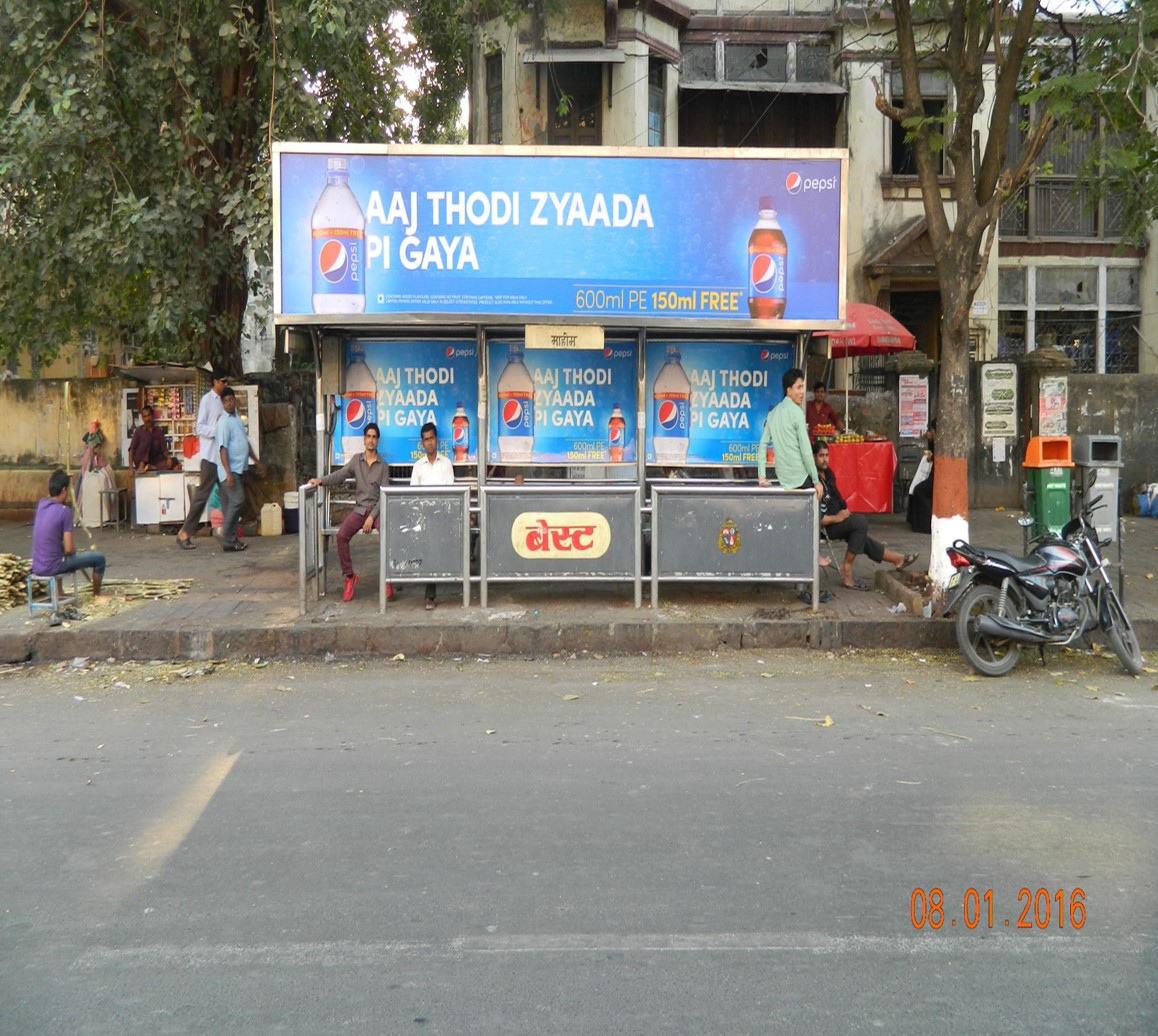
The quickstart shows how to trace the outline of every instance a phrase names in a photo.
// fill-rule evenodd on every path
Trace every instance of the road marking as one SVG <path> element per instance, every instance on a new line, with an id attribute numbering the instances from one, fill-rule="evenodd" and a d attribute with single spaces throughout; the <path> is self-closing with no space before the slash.
<path id="1" fill-rule="evenodd" d="M 830 936 L 818 933 L 637 934 L 461 936 L 444 943 L 331 941 L 245 946 L 234 944 L 156 944 L 123 948 L 93 947 L 83 952 L 72 965 L 73 969 L 256 966 L 260 965 L 315 966 L 373 966 L 401 957 L 456 959 L 475 955 L 643 953 L 793 953 L 815 955 L 861 954 L 918 955 L 1027 955 L 1032 954 L 1090 956 L 1151 954 L 1156 947 L 1153 936 L 1132 934 L 1112 937 L 1008 934 L 993 932 L 984 937 L 968 935 L 940 936 Z"/>

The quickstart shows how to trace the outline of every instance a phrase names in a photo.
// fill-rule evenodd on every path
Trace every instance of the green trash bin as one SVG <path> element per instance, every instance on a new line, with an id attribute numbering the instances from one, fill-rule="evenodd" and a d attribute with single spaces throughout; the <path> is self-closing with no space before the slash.
<path id="1" fill-rule="evenodd" d="M 1071 439 L 1067 436 L 1037 436 L 1030 439 L 1023 466 L 1026 470 L 1029 510 L 1037 525 L 1037 531 L 1047 529 L 1055 535 L 1060 535 L 1062 529 L 1071 517 L 1071 470 L 1074 466 L 1071 450 Z"/>

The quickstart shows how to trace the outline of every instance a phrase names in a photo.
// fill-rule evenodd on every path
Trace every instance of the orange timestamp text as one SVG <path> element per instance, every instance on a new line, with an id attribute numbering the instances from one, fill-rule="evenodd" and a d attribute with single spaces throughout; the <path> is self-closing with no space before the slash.
<path id="1" fill-rule="evenodd" d="M 994 889 L 978 889 L 971 887 L 964 890 L 958 913 L 955 902 L 949 903 L 941 887 L 914 888 L 910 900 L 910 917 L 913 928 L 939 930 L 945 927 L 954 928 L 960 926 L 969 929 L 1002 927 L 1043 930 L 1051 927 L 1081 929 L 1086 921 L 1085 891 L 1081 888 L 1051 890 L 1041 886 L 1035 890 L 1027 886 L 1021 888 L 1016 895 L 1021 911 L 1013 910 L 1007 918 L 999 905 L 995 911 Z"/>

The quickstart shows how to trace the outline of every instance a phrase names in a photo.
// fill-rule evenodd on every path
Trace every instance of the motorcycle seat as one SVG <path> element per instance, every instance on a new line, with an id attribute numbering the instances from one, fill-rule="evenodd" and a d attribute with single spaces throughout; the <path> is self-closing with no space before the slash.
<path id="1" fill-rule="evenodd" d="M 1044 563 L 1040 557 L 1033 555 L 1026 557 L 1016 556 L 1000 550 L 991 549 L 984 552 L 991 558 L 1007 565 L 1019 574 L 1031 573 L 1041 569 Z"/>

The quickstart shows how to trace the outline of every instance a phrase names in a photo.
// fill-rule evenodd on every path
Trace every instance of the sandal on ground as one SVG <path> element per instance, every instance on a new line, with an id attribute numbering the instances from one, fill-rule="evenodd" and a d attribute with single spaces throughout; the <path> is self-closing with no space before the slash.
<path id="1" fill-rule="evenodd" d="M 829 591 L 822 589 L 820 592 L 819 603 L 824 604 L 828 603 L 833 599 L 833 595 Z M 810 605 L 812 604 L 812 594 L 810 590 L 805 590 L 800 593 L 801 600 Z"/>
<path id="2" fill-rule="evenodd" d="M 427 598 L 425 601 L 425 610 L 430 611 L 434 610 L 436 606 L 436 603 L 434 599 Z"/>
<path id="3" fill-rule="evenodd" d="M 918 553 L 912 553 L 904 556 L 902 563 L 897 567 L 897 571 L 905 569 L 912 565 L 918 558 Z"/>
<path id="4" fill-rule="evenodd" d="M 842 583 L 843 589 L 862 591 L 871 591 L 873 586 L 861 580 L 855 580 L 850 584 L 846 583 Z"/>
<path id="5" fill-rule="evenodd" d="M 186 550 L 193 550 L 197 548 L 190 538 L 183 538 L 179 536 L 175 538 L 179 547 Z"/>

